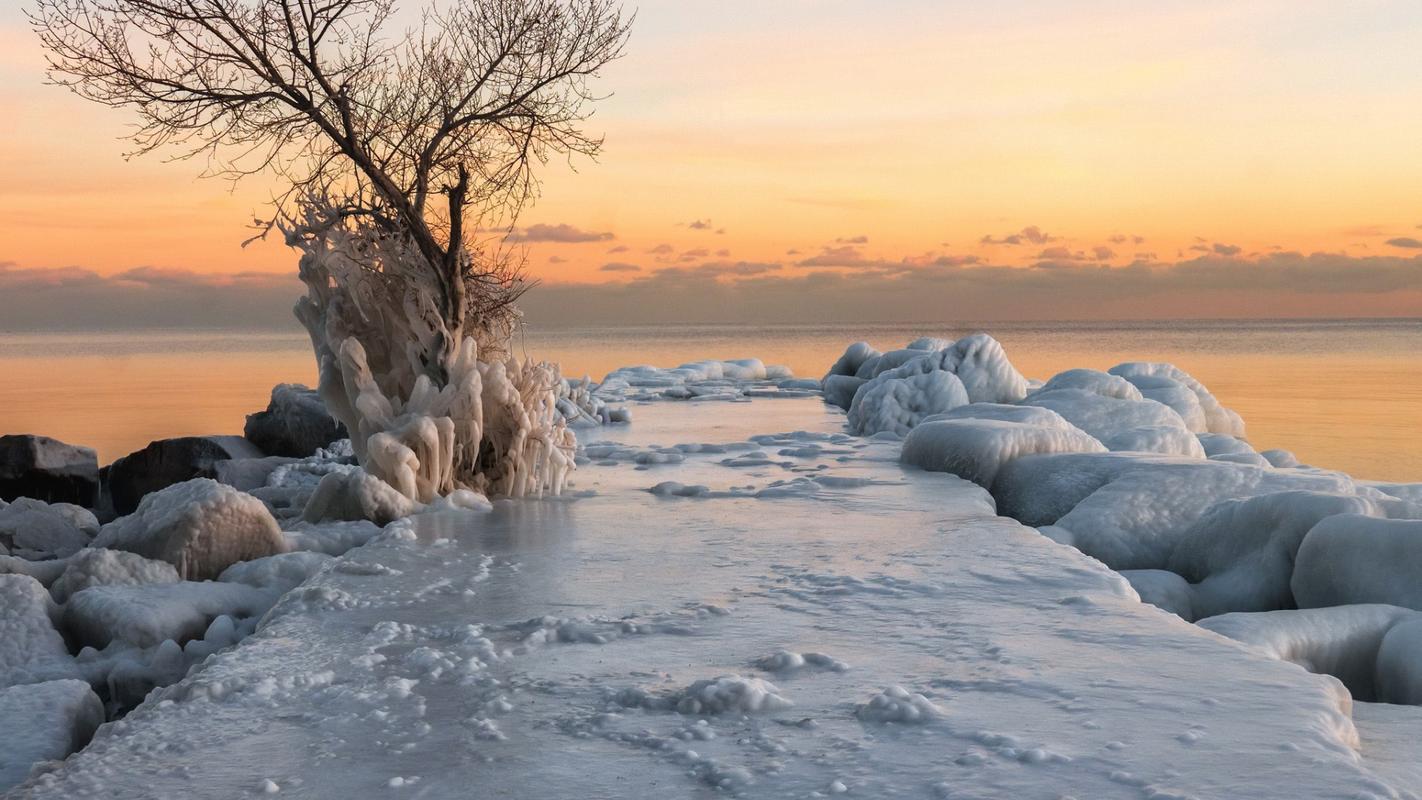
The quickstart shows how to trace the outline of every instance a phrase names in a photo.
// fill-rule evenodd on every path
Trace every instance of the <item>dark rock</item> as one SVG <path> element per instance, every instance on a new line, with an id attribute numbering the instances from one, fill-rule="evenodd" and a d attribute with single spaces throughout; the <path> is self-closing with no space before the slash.
<path id="1" fill-rule="evenodd" d="M 298 384 L 280 384 L 273 388 L 268 408 L 264 411 L 252 414 L 247 417 L 244 433 L 248 439 L 269 455 L 306 458 L 333 442 L 348 437 L 345 427 L 328 413 L 317 391 Z"/>
<path id="2" fill-rule="evenodd" d="M 96 506 L 99 490 L 98 465 L 95 450 L 65 443 L 48 437 L 32 435 L 0 435 L 0 498 L 8 501 L 23 497 L 50 502 L 63 502 L 88 507 Z"/>
<path id="3" fill-rule="evenodd" d="M 194 478 L 217 478 L 218 472 L 217 463 L 226 460 L 264 457 L 263 453 L 251 442 L 240 436 L 208 436 L 204 437 L 186 437 L 154 441 L 145 448 L 117 460 L 107 468 L 106 490 L 114 512 L 119 515 L 131 514 L 145 495 Z"/>

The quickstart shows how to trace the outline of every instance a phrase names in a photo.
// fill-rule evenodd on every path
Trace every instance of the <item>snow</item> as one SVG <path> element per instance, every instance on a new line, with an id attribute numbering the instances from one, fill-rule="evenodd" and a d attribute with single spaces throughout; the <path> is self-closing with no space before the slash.
<path id="1" fill-rule="evenodd" d="M 222 570 L 235 563 L 285 551 L 286 544 L 276 521 L 259 499 L 209 479 L 199 477 L 144 496 L 135 513 L 104 525 L 93 546 L 124 550 L 173 564 L 184 579 L 215 578 Z"/>
<path id="2" fill-rule="evenodd" d="M 104 711 L 98 698 L 82 680 L 66 679 L 0 689 L 0 720 L 4 721 L 4 741 L 0 748 L 0 794 L 25 781 L 33 767 L 60 760 L 84 746 L 104 719 Z"/>
<path id="3" fill-rule="evenodd" d="M 51 587 L 50 592 L 56 602 L 65 603 L 73 594 L 93 586 L 116 585 L 133 585 L 159 583 L 174 583 L 181 580 L 177 570 L 168 562 L 152 560 L 136 554 L 118 550 L 89 548 L 80 551 L 68 560 L 64 571 Z"/>
<path id="4" fill-rule="evenodd" d="M 24 575 L 0 575 L 0 687 L 74 676 L 75 671 L 63 638 L 53 624 L 60 612 L 46 589 L 34 578 Z"/>
<path id="5" fill-rule="evenodd" d="M 901 458 L 903 462 L 931 471 L 948 472 L 990 490 L 1002 466 L 1021 456 L 1040 453 L 1105 452 L 1106 448 L 1090 436 L 1075 428 L 1043 425 L 994 419 L 965 418 L 961 419 L 940 419 L 915 426 L 904 441 Z"/>
<path id="6" fill-rule="evenodd" d="M 290 525 L 283 533 L 289 551 L 311 551 L 336 556 L 367 543 L 381 532 L 381 527 L 367 520 L 309 523 L 303 521 Z"/>
<path id="7" fill-rule="evenodd" d="M 417 506 L 416 502 L 389 484 L 364 470 L 357 468 L 349 471 L 332 471 L 325 475 L 307 501 L 302 514 L 303 521 L 311 523 L 334 521 L 369 521 L 382 526 L 412 513 Z"/>
<path id="8" fill-rule="evenodd" d="M 1338 515 L 1322 520 L 1308 532 L 1298 550 L 1291 586 L 1299 607 L 1305 608 L 1362 603 L 1382 603 L 1422 610 L 1422 519 L 1398 520 L 1363 516 L 1355 513 Z"/>
<path id="9" fill-rule="evenodd" d="M 808 397 L 727 405 L 659 402 L 639 408 L 635 425 L 601 430 L 628 453 L 680 452 L 682 460 L 650 466 L 622 456 L 576 475 L 583 497 L 496 503 L 483 513 L 440 511 L 400 520 L 287 595 L 242 644 L 211 656 L 98 735 L 90 746 L 19 792 L 24 798 L 242 797 L 277 788 L 308 797 L 427 796 L 603 797 L 658 796 L 808 797 L 832 793 L 868 797 L 1244 797 L 1257 798 L 1416 797 L 1407 767 L 1417 746 L 1373 718 L 1351 720 L 1352 700 L 1335 681 L 1142 604 L 1121 574 L 1012 520 L 994 516 L 989 494 L 973 484 L 899 466 L 896 440 L 837 438 L 845 418 Z M 1224 470 L 1231 490 L 1254 492 L 1267 481 L 1239 476 L 1257 468 L 1192 459 L 1100 453 L 1020 457 L 1002 470 L 1043 479 L 1042 490 L 1060 493 L 1034 506 L 1065 513 L 1095 492 L 1139 469 Z M 660 480 L 711 489 L 693 501 L 654 496 L 645 489 Z M 1165 480 L 1168 517 L 1190 524 L 1205 512 L 1190 514 Z M 1307 475 L 1341 494 L 1356 493 L 1343 477 Z M 775 484 L 819 487 L 758 497 Z M 812 665 L 811 653 L 851 668 Z M 736 458 L 759 448 L 764 459 Z"/>
<path id="10" fill-rule="evenodd" d="M 219 582 L 241 583 L 261 589 L 284 593 L 303 583 L 332 560 L 331 556 L 318 552 L 290 552 L 236 564 L 226 569 L 218 578 Z"/>

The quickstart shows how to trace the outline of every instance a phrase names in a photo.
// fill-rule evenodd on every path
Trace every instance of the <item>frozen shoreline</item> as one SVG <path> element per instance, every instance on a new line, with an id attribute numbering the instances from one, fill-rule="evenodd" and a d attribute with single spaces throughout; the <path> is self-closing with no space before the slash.
<path id="1" fill-rule="evenodd" d="M 1096 561 L 995 513 L 988 493 L 957 478 L 899 467 L 897 442 L 827 442 L 845 419 L 810 398 L 639 406 L 634 426 L 595 434 L 647 453 L 653 444 L 746 443 L 753 435 L 810 429 L 819 435 L 761 442 L 726 453 L 689 449 L 677 463 L 608 459 L 574 474 L 576 499 L 499 503 L 491 514 L 445 512 L 410 522 L 411 537 L 385 536 L 336 560 L 282 601 L 257 633 L 153 698 L 17 797 L 241 796 L 272 790 L 303 797 L 487 794 L 526 797 L 692 796 L 714 785 L 748 798 L 838 793 L 940 797 L 1414 797 L 1417 787 L 1398 751 L 1417 753 L 1394 718 L 1420 709 L 1388 707 L 1389 724 L 1373 726 L 1360 713 L 1361 755 L 1336 682 L 1262 655 L 1138 601 L 1125 580 Z M 709 488 L 704 498 L 654 495 L 646 490 L 665 481 Z M 697 682 L 729 675 L 743 677 L 697 688 Z"/>

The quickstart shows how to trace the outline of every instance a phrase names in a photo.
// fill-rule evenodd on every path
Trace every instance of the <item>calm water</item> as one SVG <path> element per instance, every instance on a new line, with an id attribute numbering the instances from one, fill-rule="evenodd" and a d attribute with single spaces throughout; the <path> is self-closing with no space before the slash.
<path id="1" fill-rule="evenodd" d="M 984 328 L 1003 342 L 1017 367 L 1030 377 L 1045 378 L 1062 369 L 1079 366 L 1105 368 L 1124 360 L 1166 360 L 1187 369 L 1245 417 L 1255 447 L 1286 447 L 1307 462 L 1374 479 L 1422 482 L 1422 320 L 1360 321 L 993 324 Z M 283 381 L 312 383 L 316 373 L 304 334 L 182 332 L 87 334 L 0 334 L 0 432 L 33 432 L 95 447 L 105 463 L 160 437 L 241 431 L 245 414 L 264 407 L 270 386 Z M 522 352 L 562 363 L 566 374 L 598 377 L 630 362 L 668 366 L 699 358 L 754 356 L 790 366 L 797 374 L 819 377 L 851 340 L 863 339 L 887 349 L 924 334 L 953 338 L 979 329 L 936 324 L 827 326 L 681 326 L 529 329 L 517 345 Z"/>

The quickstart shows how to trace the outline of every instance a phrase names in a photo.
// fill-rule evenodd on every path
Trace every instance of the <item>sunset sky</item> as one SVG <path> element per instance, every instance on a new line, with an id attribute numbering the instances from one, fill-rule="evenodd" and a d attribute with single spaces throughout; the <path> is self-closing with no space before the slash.
<path id="1" fill-rule="evenodd" d="M 1415 0 L 963 1 L 954 0 L 649 0 L 640 4 L 627 55 L 598 84 L 614 95 L 601 104 L 590 128 L 608 137 L 601 161 L 547 169 L 543 198 L 524 217 L 516 237 L 528 241 L 531 272 L 545 284 L 528 300 L 534 312 L 595 319 L 647 312 L 649 321 L 704 309 L 711 290 L 728 319 L 774 317 L 778 306 L 808 303 L 807 317 L 854 313 L 877 319 L 977 311 L 987 318 L 1422 314 L 1422 5 Z M 257 180 L 237 187 L 195 178 L 201 164 L 122 159 L 130 115 L 89 104 L 43 82 L 43 58 L 15 2 L 5 2 L 0 12 L 0 307 L 13 325 L 40 318 L 32 298 L 91 310 L 95 298 L 127 291 L 140 314 L 160 284 L 291 294 L 295 256 L 275 243 L 238 247 L 271 189 Z M 565 284 L 605 284 L 580 294 Z"/>

